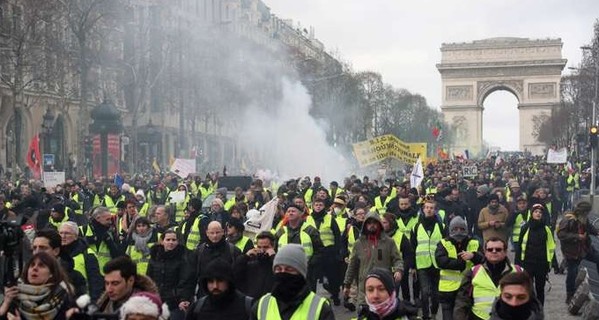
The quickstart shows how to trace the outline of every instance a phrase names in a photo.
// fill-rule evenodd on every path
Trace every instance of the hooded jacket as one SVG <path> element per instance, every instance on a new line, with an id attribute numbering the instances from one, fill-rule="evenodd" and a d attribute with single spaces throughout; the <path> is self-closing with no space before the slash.
<path id="1" fill-rule="evenodd" d="M 150 251 L 150 260 L 148 265 L 147 274 L 150 278 L 154 280 L 159 291 L 162 301 L 166 303 L 170 309 L 177 308 L 179 303 L 183 301 L 192 301 L 195 287 L 195 278 L 194 269 L 191 263 L 194 259 L 192 257 L 193 253 L 180 244 L 171 251 L 165 251 L 164 246 L 160 245 L 153 246 Z"/>
<path id="2" fill-rule="evenodd" d="M 543 320 L 544 316 L 543 307 L 537 299 L 531 297 L 531 303 L 529 307 L 531 312 L 531 314 L 525 319 L 530 320 Z M 500 303 L 500 299 L 497 299 L 493 304 L 490 320 L 511 320 L 514 318 L 507 316 L 502 317 L 501 312 L 498 312 L 498 304 Z"/>
<path id="3" fill-rule="evenodd" d="M 362 230 L 361 236 L 355 244 L 352 251 L 345 278 L 344 283 L 346 287 L 357 280 L 359 288 L 358 299 L 359 305 L 364 303 L 364 279 L 373 268 L 378 267 L 389 270 L 393 273 L 399 271 L 403 271 L 403 261 L 395 242 L 384 233 L 381 219 L 377 213 L 371 212 L 366 215 Z M 366 229 L 368 224 L 372 219 L 380 225 L 377 234 L 369 235 Z"/>

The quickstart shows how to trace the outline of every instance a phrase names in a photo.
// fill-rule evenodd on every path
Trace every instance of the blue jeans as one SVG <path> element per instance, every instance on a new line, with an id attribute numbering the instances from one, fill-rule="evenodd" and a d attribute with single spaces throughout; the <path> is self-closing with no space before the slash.
<path id="1" fill-rule="evenodd" d="M 579 268 L 580 264 L 582 260 L 586 260 L 592 262 L 596 264 L 597 271 L 599 271 L 599 254 L 594 250 L 590 251 L 583 259 L 566 259 L 567 266 L 566 285 L 566 289 L 568 294 L 573 294 L 576 290 L 575 283 Z"/>

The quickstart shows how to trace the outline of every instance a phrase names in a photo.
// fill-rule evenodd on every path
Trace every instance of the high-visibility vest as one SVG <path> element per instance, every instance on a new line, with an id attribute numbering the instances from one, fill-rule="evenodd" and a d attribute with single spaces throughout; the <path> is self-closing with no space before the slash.
<path id="1" fill-rule="evenodd" d="M 50 216 L 48 221 L 57 231 L 63 223 L 69 221 L 69 212 L 71 209 L 67 207 L 65 207 L 65 213 L 63 218 L 61 221 L 55 222 Z"/>
<path id="2" fill-rule="evenodd" d="M 311 292 L 306 297 L 291 316 L 290 320 L 295 320 L 318 319 L 322 310 L 323 305 L 327 302 L 325 299 Z M 276 299 L 268 293 L 259 299 L 257 311 L 257 320 L 282 320 Z"/>
<path id="3" fill-rule="evenodd" d="M 477 265 L 472 268 L 474 275 L 472 279 L 472 289 L 473 305 L 471 310 L 474 315 L 484 320 L 489 320 L 492 309 L 492 305 L 494 301 L 500 294 L 500 289 L 495 285 L 485 269 L 482 265 Z M 511 264 L 512 272 L 520 271 L 521 269 Z"/>
<path id="4" fill-rule="evenodd" d="M 195 218 L 187 236 L 187 237 L 185 245 L 187 249 L 191 250 L 195 250 L 201 241 L 201 236 L 199 227 L 200 225 L 200 221 L 203 216 L 199 216 Z M 187 221 L 180 227 L 183 232 L 186 228 Z"/>
<path id="5" fill-rule="evenodd" d="M 352 226 L 348 232 L 347 234 L 348 240 L 347 238 L 348 244 L 348 251 L 350 254 L 351 255 L 353 248 L 358 238 L 358 235 L 356 235 L 355 228 Z"/>
<path id="6" fill-rule="evenodd" d="M 308 224 L 318 229 L 320 236 L 322 242 L 324 247 L 327 247 L 335 245 L 335 241 L 332 229 L 332 215 L 328 213 L 324 215 L 323 221 L 318 228 L 317 228 L 315 219 L 311 215 L 307 217 L 306 222 Z"/>
<path id="7" fill-rule="evenodd" d="M 435 187 L 427 187 L 425 191 L 427 195 L 430 194 L 436 194 L 437 192 L 437 188 Z"/>
<path id="8" fill-rule="evenodd" d="M 311 207 L 313 193 L 313 189 L 312 188 L 308 188 L 306 191 L 306 193 L 304 195 L 304 200 L 307 206 L 310 207 Z"/>
<path id="9" fill-rule="evenodd" d="M 244 236 L 242 236 L 239 241 L 236 242 L 235 245 L 242 253 L 245 253 L 244 250 L 247 244 L 250 239 L 248 237 Z"/>
<path id="10" fill-rule="evenodd" d="M 440 209 L 437 211 L 437 215 L 441 218 L 440 219 L 441 222 L 445 221 L 445 217 L 446 213 L 444 209 Z"/>
<path id="11" fill-rule="evenodd" d="M 199 190 L 201 194 L 202 201 L 206 200 L 207 197 L 213 193 L 216 189 L 214 184 L 210 183 L 208 187 L 203 187 L 203 185 L 200 185 Z"/>
<path id="12" fill-rule="evenodd" d="M 144 202 L 144 203 L 138 211 L 138 214 L 143 217 L 147 217 L 148 211 L 150 206 L 148 202 Z"/>
<path id="13" fill-rule="evenodd" d="M 470 261 L 466 261 L 466 268 L 461 272 L 457 270 L 444 269 L 440 269 L 439 292 L 453 292 L 459 289 L 463 276 L 464 272 L 471 269 L 473 267 L 473 263 Z M 457 249 L 454 244 L 450 241 L 442 238 L 441 243 L 445 248 L 448 254 L 448 258 L 457 259 Z M 474 253 L 478 251 L 479 247 L 479 242 L 474 239 L 470 239 L 466 247 L 466 251 Z"/>
<path id="14" fill-rule="evenodd" d="M 175 221 L 178 222 L 182 221 L 184 218 L 185 210 L 187 207 L 188 202 L 190 201 L 190 197 L 188 192 L 187 191 L 184 200 L 180 202 L 175 203 Z"/>
<path id="15" fill-rule="evenodd" d="M 550 267 L 554 254 L 556 246 L 552 231 L 548 226 L 544 226 L 547 236 L 546 249 L 546 253 L 547 261 Z M 530 231 L 528 228 L 522 237 L 521 250 L 521 260 L 524 261 L 525 259 L 526 249 Z"/>
<path id="16" fill-rule="evenodd" d="M 90 248 L 96 255 L 98 262 L 100 271 L 103 276 L 103 268 L 105 264 L 109 262 L 112 258 L 108 245 L 103 240 L 98 247 L 98 245 L 91 245 Z M 80 231 L 84 238 L 93 238 L 94 234 L 91 228 L 86 226 L 81 226 Z"/>
<path id="17" fill-rule="evenodd" d="M 416 216 L 412 216 L 405 225 L 402 218 L 398 218 L 396 221 L 398 226 L 398 231 L 399 231 L 405 235 L 407 239 L 410 239 L 412 230 L 417 223 L 418 221 L 418 217 Z"/>
<path id="18" fill-rule="evenodd" d="M 386 213 L 386 210 L 388 203 L 393 199 L 389 196 L 387 196 L 383 204 L 382 200 L 381 202 L 381 197 L 379 196 L 377 196 L 374 200 L 375 209 L 378 213 L 382 215 L 382 214 Z"/>
<path id="19" fill-rule="evenodd" d="M 88 277 L 87 272 L 87 267 L 85 261 L 85 255 L 91 255 L 96 256 L 95 252 L 90 248 L 87 248 L 85 253 L 80 253 L 77 255 L 73 257 L 74 265 L 74 270 L 75 270 L 82 274 L 87 281 Z"/>
<path id="20" fill-rule="evenodd" d="M 308 259 L 312 258 L 313 252 L 313 246 L 312 241 L 308 233 L 304 231 L 309 225 L 308 223 L 303 223 L 300 229 L 300 240 L 301 244 Z M 288 226 L 282 227 L 283 232 L 278 240 L 278 251 L 286 245 L 288 244 Z"/>
<path id="21" fill-rule="evenodd" d="M 110 212 L 114 215 L 117 214 L 118 210 L 118 209 L 116 206 L 117 203 L 123 201 L 125 201 L 125 199 L 124 195 L 120 195 L 116 202 L 114 201 L 113 200 L 111 196 L 107 194 L 107 195 L 104 196 L 104 206 L 108 208 Z"/>
<path id="22" fill-rule="evenodd" d="M 416 232 L 417 242 L 417 246 L 415 251 L 416 259 L 416 269 L 423 269 L 431 267 L 431 265 L 437 268 L 435 256 L 435 252 L 438 242 L 442 240 L 442 233 L 440 228 L 439 223 L 435 223 L 433 231 L 430 236 L 424 228 L 422 224 L 418 224 Z"/>
<path id="23" fill-rule="evenodd" d="M 401 250 L 401 245 L 404 238 L 403 234 L 397 230 L 396 230 L 392 237 L 391 237 L 395 243 L 399 252 L 402 253 Z"/>
<path id="24" fill-rule="evenodd" d="M 150 255 L 144 256 L 142 252 L 141 252 L 136 249 L 134 244 L 129 244 L 126 249 L 126 253 L 131 259 L 131 260 L 137 264 L 137 273 L 144 275 L 146 274 L 150 258 Z M 147 246 L 151 247 L 155 245 L 155 243 L 148 242 Z"/>
<path id="25" fill-rule="evenodd" d="M 512 238 L 514 242 L 519 242 L 520 240 L 520 236 L 522 225 L 529 220 L 530 216 L 530 210 L 527 210 L 527 211 L 520 213 L 517 214 L 512 231 Z M 526 214 L 526 217 L 523 215 Z"/>
<path id="26" fill-rule="evenodd" d="M 578 173 L 573 174 L 575 175 L 569 174 L 567 180 L 567 184 L 566 191 L 571 192 L 572 192 L 575 190 L 580 189 L 580 185 L 579 184 L 580 178 Z"/>
<path id="27" fill-rule="evenodd" d="M 71 198 L 71 200 L 75 202 L 79 205 L 79 209 L 73 210 L 75 214 L 80 215 L 84 214 L 83 213 L 83 206 L 84 204 L 82 199 L 80 199 L 79 194 L 80 193 L 75 193 Z"/>

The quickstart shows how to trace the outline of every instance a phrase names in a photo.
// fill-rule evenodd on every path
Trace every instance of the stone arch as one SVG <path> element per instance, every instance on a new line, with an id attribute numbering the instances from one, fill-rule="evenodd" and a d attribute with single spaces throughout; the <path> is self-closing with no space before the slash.
<path id="1" fill-rule="evenodd" d="M 529 151 L 534 154 L 544 153 L 545 146 L 537 141 L 533 134 L 533 118 L 550 114 L 553 107 L 560 103 L 559 86 L 561 78 L 561 72 L 568 60 L 562 59 L 561 49 L 563 44 L 560 39 L 533 40 L 525 38 L 492 38 L 465 43 L 443 44 L 441 48 L 442 56 L 441 63 L 437 64 L 442 80 L 443 97 L 441 106 L 445 119 L 452 127 L 456 126 L 461 129 L 453 132 L 466 132 L 466 136 L 456 140 L 450 151 L 462 151 L 467 148 L 471 154 L 479 154 L 483 151 L 482 122 L 483 102 L 492 93 L 499 90 L 504 90 L 513 94 L 518 101 L 520 132 L 519 146 L 522 151 Z"/>

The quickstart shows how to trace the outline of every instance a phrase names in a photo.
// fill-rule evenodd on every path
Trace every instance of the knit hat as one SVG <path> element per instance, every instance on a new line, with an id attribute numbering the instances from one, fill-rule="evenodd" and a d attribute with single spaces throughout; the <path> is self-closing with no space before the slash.
<path id="1" fill-rule="evenodd" d="M 298 271 L 305 279 L 307 275 L 307 258 L 303 248 L 300 244 L 287 244 L 280 249 L 276 254 L 273 263 L 273 271 L 275 266 L 280 265 L 286 265 L 292 267 Z"/>
<path id="2" fill-rule="evenodd" d="M 482 195 L 484 195 L 488 193 L 490 189 L 489 188 L 486 184 L 484 184 L 477 187 L 477 192 L 481 194 Z"/>
<path id="3" fill-rule="evenodd" d="M 214 198 L 211 203 L 211 205 L 215 203 L 219 205 L 222 208 L 224 208 L 224 204 L 222 200 L 218 198 Z"/>
<path id="4" fill-rule="evenodd" d="M 581 201 L 577 203 L 574 208 L 574 213 L 579 216 L 582 215 L 588 215 L 592 209 L 592 204 L 586 201 Z"/>
<path id="5" fill-rule="evenodd" d="M 537 203 L 535 204 L 531 207 L 531 211 L 537 210 L 538 209 L 542 211 L 544 211 L 545 208 L 543 204 Z"/>
<path id="6" fill-rule="evenodd" d="M 460 216 L 456 216 L 450 221 L 449 228 L 449 236 L 453 238 L 454 238 L 455 236 L 456 240 L 460 240 L 457 238 L 463 238 L 468 235 L 467 229 L 468 230 L 466 221 Z M 461 228 L 464 230 L 459 230 L 456 228 Z"/>
<path id="7" fill-rule="evenodd" d="M 141 196 L 144 200 L 145 198 L 145 194 L 143 190 L 141 189 L 140 189 L 134 194 L 137 196 Z"/>
<path id="8" fill-rule="evenodd" d="M 149 316 L 164 320 L 169 318 L 169 310 L 167 305 L 162 303 L 161 299 L 157 294 L 148 292 L 137 292 L 132 295 L 122 306 L 120 310 L 120 319 L 125 320 L 128 315 L 137 314 Z"/>
<path id="9" fill-rule="evenodd" d="M 371 270 L 366 277 L 365 280 L 366 281 L 370 278 L 375 278 L 382 282 L 385 288 L 389 294 L 390 296 L 394 291 L 395 289 L 393 277 L 390 271 L 382 268 L 376 267 Z"/>
<path id="10" fill-rule="evenodd" d="M 341 206 L 345 206 L 346 204 L 346 202 L 341 198 L 336 197 L 333 202 L 333 203 Z"/>
<path id="11" fill-rule="evenodd" d="M 205 270 L 200 278 L 200 284 L 207 293 L 207 284 L 208 280 L 214 279 L 226 281 L 228 283 L 229 287 L 234 289 L 234 275 L 233 270 L 231 264 L 227 262 L 220 258 L 215 258 L 217 259 L 212 260 L 205 266 Z"/>
<path id="12" fill-rule="evenodd" d="M 188 207 L 194 208 L 196 212 L 199 212 L 202 208 L 202 200 L 198 198 L 191 198 L 188 203 Z"/>
<path id="13" fill-rule="evenodd" d="M 121 190 L 124 192 L 129 192 L 131 188 L 129 184 L 125 183 L 121 186 Z"/>

